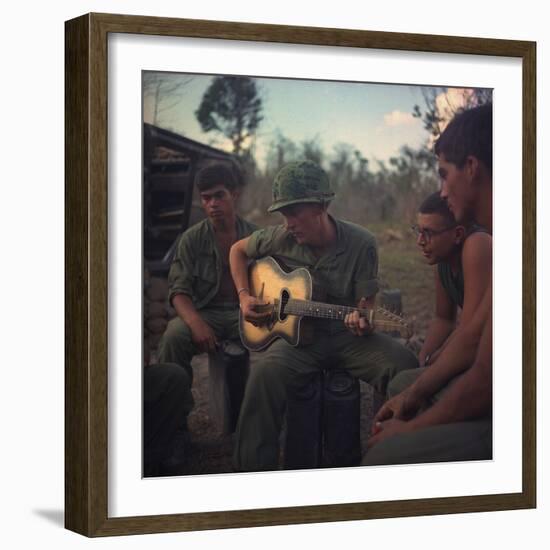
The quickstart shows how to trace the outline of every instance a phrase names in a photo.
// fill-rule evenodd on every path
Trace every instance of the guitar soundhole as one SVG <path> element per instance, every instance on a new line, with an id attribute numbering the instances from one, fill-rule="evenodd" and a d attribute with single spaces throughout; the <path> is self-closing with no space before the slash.
<path id="1" fill-rule="evenodd" d="M 289 292 L 286 290 L 282 290 L 281 294 L 280 303 L 279 317 L 280 321 L 285 321 L 288 315 L 285 312 L 285 308 L 289 300 L 290 296 Z"/>

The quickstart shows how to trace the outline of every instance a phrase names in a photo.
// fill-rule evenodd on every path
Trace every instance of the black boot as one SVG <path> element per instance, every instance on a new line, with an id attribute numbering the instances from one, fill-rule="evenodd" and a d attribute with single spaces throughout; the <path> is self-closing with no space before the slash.
<path id="1" fill-rule="evenodd" d="M 176 431 L 172 442 L 170 454 L 160 462 L 160 475 L 181 475 L 186 473 L 185 469 L 187 465 L 190 451 L 190 435 L 188 429 L 180 429 Z"/>

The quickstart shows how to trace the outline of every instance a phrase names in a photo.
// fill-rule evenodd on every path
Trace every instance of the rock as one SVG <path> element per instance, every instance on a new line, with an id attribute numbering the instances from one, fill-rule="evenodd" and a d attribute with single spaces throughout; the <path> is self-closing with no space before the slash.
<path id="1" fill-rule="evenodd" d="M 156 350 L 160 341 L 162 337 L 162 333 L 158 333 L 160 334 L 152 334 L 148 339 L 149 348 L 152 352 L 152 350 Z"/>
<path id="2" fill-rule="evenodd" d="M 154 335 L 161 334 L 163 333 L 167 325 L 167 320 L 164 318 L 151 318 L 147 320 L 146 325 L 147 329 Z"/>
<path id="3" fill-rule="evenodd" d="M 144 287 L 145 289 L 149 287 L 150 285 L 150 281 L 151 277 L 150 273 L 148 269 L 144 269 L 144 276 L 143 281 Z"/>
<path id="4" fill-rule="evenodd" d="M 168 296 L 169 287 L 166 279 L 158 277 L 151 277 L 149 286 L 146 291 L 146 294 L 149 299 L 153 301 L 161 302 L 166 300 Z"/>
<path id="5" fill-rule="evenodd" d="M 399 241 L 403 241 L 404 237 L 403 233 L 399 230 L 388 228 L 382 234 L 382 239 L 386 242 Z"/>
<path id="6" fill-rule="evenodd" d="M 148 311 L 147 317 L 151 318 L 167 318 L 167 307 L 165 302 L 156 301 L 152 301 L 148 303 L 147 311 Z"/>

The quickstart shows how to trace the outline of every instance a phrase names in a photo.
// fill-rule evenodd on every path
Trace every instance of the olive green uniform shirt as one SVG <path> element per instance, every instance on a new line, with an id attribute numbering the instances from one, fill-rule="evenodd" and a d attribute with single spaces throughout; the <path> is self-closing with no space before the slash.
<path id="1" fill-rule="evenodd" d="M 290 271 L 303 266 L 308 269 L 312 276 L 314 284 L 324 295 L 324 302 L 350 306 L 356 306 L 361 297 L 373 296 L 378 290 L 378 257 L 377 246 L 374 236 L 366 229 L 350 222 L 331 219 L 336 225 L 337 237 L 335 245 L 318 259 L 309 246 L 297 243 L 291 234 L 282 226 L 273 226 L 258 230 L 250 236 L 246 252 L 249 258 L 256 259 L 267 256 L 272 256 Z"/>
<path id="2" fill-rule="evenodd" d="M 176 294 L 185 294 L 191 298 L 196 309 L 200 310 L 209 304 L 219 291 L 222 271 L 222 261 L 211 223 L 207 218 L 190 228 L 181 235 L 174 258 L 172 262 L 168 276 L 170 304 Z M 257 226 L 237 217 L 236 223 L 237 235 L 237 240 L 243 239 L 256 230 Z"/>
<path id="3" fill-rule="evenodd" d="M 262 353 L 261 358 L 250 371 L 234 441 L 233 466 L 238 471 L 253 471 L 277 469 L 280 455 L 280 436 L 289 388 L 301 389 L 321 367 L 344 369 L 375 387 L 380 392 L 385 392 L 389 380 L 402 370 L 415 368 L 418 364 L 415 355 L 389 336 L 375 332 L 364 336 L 355 336 L 346 327 L 342 320 L 316 319 L 313 328 L 315 337 L 299 346 L 293 346 L 283 339 L 277 339 Z M 290 269 L 305 267 L 311 272 L 314 283 L 324 286 L 327 303 L 356 306 L 360 298 L 373 296 L 378 289 L 377 273 L 378 267 L 377 244 L 372 234 L 360 226 L 331 218 L 337 230 L 337 238 L 334 246 L 318 259 L 308 246 L 298 244 L 289 232 L 280 226 L 263 229 L 252 234 L 248 242 L 247 254 L 251 259 L 270 255 Z"/>

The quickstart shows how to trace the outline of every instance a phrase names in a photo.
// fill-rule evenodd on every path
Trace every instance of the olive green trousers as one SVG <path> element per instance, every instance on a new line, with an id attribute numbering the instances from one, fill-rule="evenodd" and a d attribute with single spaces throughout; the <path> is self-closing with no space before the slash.
<path id="1" fill-rule="evenodd" d="M 145 462 L 157 460 L 168 455 L 176 430 L 182 430 L 186 428 L 186 418 L 193 405 L 189 376 L 179 365 L 167 363 L 169 364 L 157 364 L 145 367 L 143 375 L 143 433 Z"/>
<path id="2" fill-rule="evenodd" d="M 382 441 L 370 449 L 363 458 L 362 465 L 379 465 L 425 463 L 474 460 L 488 460 L 492 458 L 492 418 L 484 418 L 479 420 L 431 426 L 411 433 L 399 434 Z M 388 388 L 388 396 L 392 397 L 405 389 L 415 381 L 424 369 L 421 368 L 402 372 L 393 379 Z M 435 401 L 445 392 L 445 388 L 435 395 Z"/>
<path id="3" fill-rule="evenodd" d="M 163 363 L 176 363 L 185 369 L 191 381 L 193 380 L 193 374 L 191 366 L 191 359 L 200 352 L 193 342 L 190 329 L 179 317 L 175 317 L 168 324 L 159 344 L 158 353 L 158 362 Z M 210 307 L 199 310 L 199 314 L 207 324 L 211 327 L 219 341 L 226 340 L 239 340 L 239 313 L 237 308 L 219 307 Z"/>
<path id="4" fill-rule="evenodd" d="M 306 384 L 309 378 L 324 367 L 347 369 L 354 376 L 374 386 L 378 391 L 385 393 L 389 381 L 402 370 L 415 368 L 418 364 L 415 355 L 391 337 L 376 333 L 364 336 L 355 336 L 344 327 L 342 321 L 324 323 L 324 328 L 316 331 L 314 341 L 309 345 L 294 347 L 281 339 L 274 342 L 267 350 L 254 355 L 236 432 L 233 465 L 236 471 L 253 471 L 278 469 L 279 440 L 285 409 L 287 390 L 292 387 L 299 388 Z"/>

